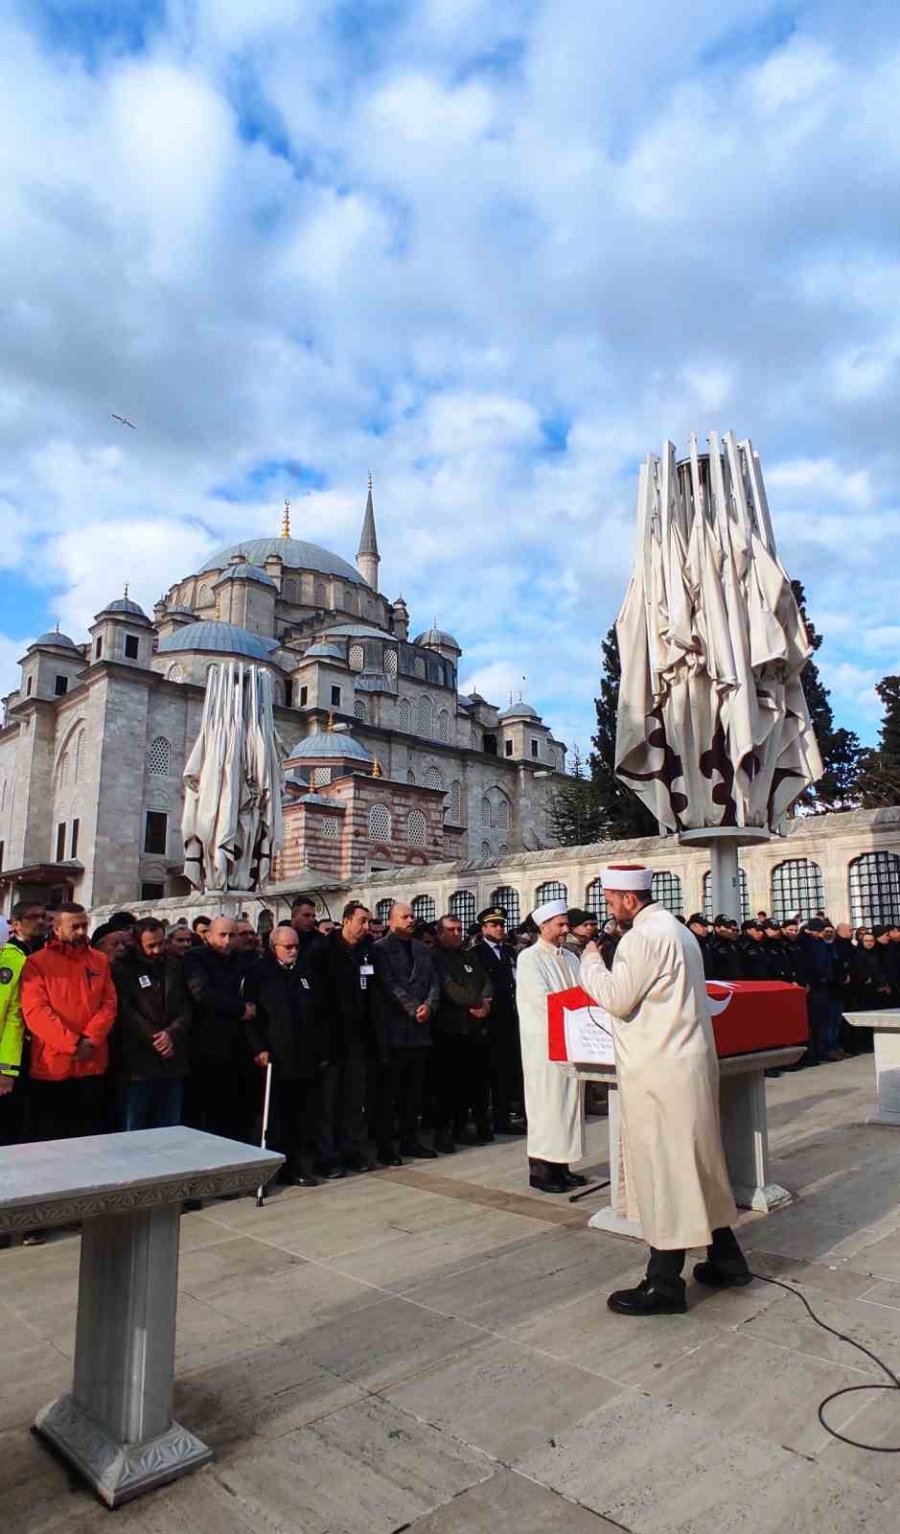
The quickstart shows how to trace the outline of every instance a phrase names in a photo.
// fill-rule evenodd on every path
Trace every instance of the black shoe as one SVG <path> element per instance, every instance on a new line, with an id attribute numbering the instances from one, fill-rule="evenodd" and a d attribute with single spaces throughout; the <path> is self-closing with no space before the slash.
<path id="1" fill-rule="evenodd" d="M 586 1186 L 588 1182 L 588 1178 L 582 1174 L 575 1173 L 566 1168 L 563 1173 L 563 1180 L 568 1188 L 578 1188 Z"/>
<path id="2" fill-rule="evenodd" d="M 322 1169 L 321 1174 L 323 1180 L 328 1181 L 343 1179 L 346 1175 L 346 1170 L 341 1164 L 336 1164 Z"/>
<path id="3" fill-rule="evenodd" d="M 378 1164 L 384 1167 L 399 1167 L 403 1165 L 402 1158 L 392 1149 L 379 1149 L 376 1154 L 376 1159 Z"/>
<path id="4" fill-rule="evenodd" d="M 684 1282 L 679 1279 L 677 1285 L 663 1286 L 657 1281 L 645 1278 L 639 1285 L 632 1289 L 614 1292 L 607 1299 L 608 1308 L 619 1314 L 640 1317 L 658 1314 L 683 1314 L 687 1309 L 684 1294 Z"/>
<path id="5" fill-rule="evenodd" d="M 526 1135 L 527 1131 L 526 1127 L 522 1124 L 509 1122 L 500 1122 L 495 1124 L 494 1128 L 496 1134 L 501 1134 L 507 1136 L 521 1137 Z"/>
<path id="6" fill-rule="evenodd" d="M 447 1155 L 456 1153 L 457 1147 L 452 1137 L 449 1132 L 444 1131 L 436 1133 L 434 1143 L 434 1149 L 442 1155 Z"/>
<path id="7" fill-rule="evenodd" d="M 718 1288 L 744 1287 L 752 1283 L 752 1276 L 746 1264 L 742 1266 L 736 1265 L 727 1269 L 709 1261 L 696 1263 L 693 1269 L 693 1277 L 699 1283 L 707 1287 Z"/>
<path id="8" fill-rule="evenodd" d="M 568 1192 L 568 1185 L 561 1177 L 549 1175 L 532 1170 L 529 1177 L 529 1186 L 534 1189 L 543 1193 L 554 1194 L 561 1194 Z"/>
<path id="9" fill-rule="evenodd" d="M 402 1154 L 414 1159 L 437 1159 L 438 1155 L 438 1151 L 433 1148 L 421 1142 L 417 1142 L 411 1145 L 401 1145 L 400 1149 Z"/>
<path id="10" fill-rule="evenodd" d="M 301 1174 L 299 1175 L 290 1177 L 286 1180 L 290 1186 L 309 1188 L 321 1186 L 321 1180 L 313 1174 Z"/>
<path id="11" fill-rule="evenodd" d="M 345 1171 L 349 1173 L 366 1173 L 374 1170 L 374 1164 L 367 1156 L 360 1154 L 354 1154 L 344 1159 L 342 1163 Z"/>
<path id="12" fill-rule="evenodd" d="M 475 1144 L 482 1145 L 495 1142 L 495 1135 L 489 1125 L 481 1125 L 476 1127 Z"/>

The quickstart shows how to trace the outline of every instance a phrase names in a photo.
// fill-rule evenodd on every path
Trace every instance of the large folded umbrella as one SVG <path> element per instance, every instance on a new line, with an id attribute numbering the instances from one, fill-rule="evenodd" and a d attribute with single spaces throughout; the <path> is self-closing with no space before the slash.
<path id="1" fill-rule="evenodd" d="M 778 559 L 759 461 L 750 442 L 711 433 L 708 455 L 700 455 L 693 438 L 689 458 L 677 464 L 674 446 L 667 442 L 661 457 L 649 456 L 639 472 L 636 566 L 616 624 L 622 666 L 617 725 L 616 771 L 646 804 L 662 827 L 671 832 L 721 827 L 776 828 L 779 819 L 823 770 L 802 687 L 801 674 L 811 649 L 788 577 Z"/>
<path id="2" fill-rule="evenodd" d="M 232 662 L 209 667 L 201 728 L 184 770 L 185 794 L 182 830 L 185 853 L 184 874 L 195 887 L 208 891 L 262 890 L 267 882 L 274 853 L 281 847 L 283 827 L 281 801 L 283 775 L 274 729 L 271 676 L 263 669 Z"/>

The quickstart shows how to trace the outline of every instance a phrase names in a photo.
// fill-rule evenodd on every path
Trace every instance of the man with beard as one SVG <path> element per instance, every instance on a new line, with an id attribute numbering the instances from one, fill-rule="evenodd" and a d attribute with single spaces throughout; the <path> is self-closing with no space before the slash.
<path id="1" fill-rule="evenodd" d="M 290 925 L 276 927 L 269 936 L 269 949 L 256 970 L 257 1011 L 247 1028 L 256 1066 L 266 1070 L 271 1063 L 276 1146 L 286 1156 L 282 1179 L 296 1186 L 313 1187 L 319 1184 L 312 1168 L 319 1154 L 322 1075 L 328 1051 L 321 996 L 316 993 L 313 980 L 298 960 L 299 943 L 297 934 Z"/>
<path id="2" fill-rule="evenodd" d="M 51 937 L 40 951 L 29 956 L 23 969 L 21 994 L 23 1018 L 32 1039 L 29 1083 L 28 1132 L 32 1141 L 90 1135 L 105 1130 L 105 1078 L 108 1067 L 108 1036 L 116 1015 L 116 994 L 106 956 L 88 945 L 89 918 L 81 904 L 64 903 L 53 912 Z"/>
<path id="3" fill-rule="evenodd" d="M 126 1131 L 177 1126 L 181 1122 L 184 1079 L 187 1069 L 190 1005 L 180 961 L 166 953 L 165 929 L 155 917 L 139 919 L 134 928 L 135 946 L 123 952 L 111 967 L 118 1000 L 117 1020 L 110 1039 L 111 1071 L 119 1083 L 119 1127 Z"/>
<path id="4" fill-rule="evenodd" d="M 579 960 L 564 947 L 568 929 L 566 901 L 550 900 L 530 913 L 538 934 L 538 941 L 519 956 L 517 967 L 517 1004 L 520 1023 L 525 1099 L 528 1128 L 527 1148 L 530 1186 L 543 1193 L 561 1193 L 586 1183 L 585 1177 L 569 1170 L 569 1163 L 584 1157 L 584 1086 L 549 1059 L 547 997 L 552 993 L 566 990 L 579 985 Z"/>
<path id="5" fill-rule="evenodd" d="M 635 1317 L 686 1310 L 682 1273 L 687 1247 L 707 1246 L 707 1260 L 694 1266 L 694 1279 L 713 1288 L 749 1284 L 751 1275 L 732 1229 L 736 1214 L 720 1134 L 718 1096 L 719 1071 L 701 956 L 691 932 L 652 898 L 652 870 L 639 865 L 613 865 L 603 871 L 603 889 L 613 916 L 628 927 L 609 971 L 595 945 L 590 945 L 581 963 L 582 984 L 613 1020 L 617 1080 L 621 1102 L 622 1150 L 628 1176 L 629 1217 L 639 1219 L 651 1251 L 646 1276 L 637 1287 L 612 1294 L 607 1301 L 611 1310 Z"/>
<path id="6" fill-rule="evenodd" d="M 524 1135 L 525 1127 L 520 1115 L 523 1104 L 522 1062 L 516 999 L 516 954 L 506 937 L 506 913 L 500 907 L 489 907 L 478 915 L 479 934 L 472 946 L 472 952 L 489 979 L 493 995 L 488 1033 L 488 1045 L 493 1132 L 513 1136 Z"/>

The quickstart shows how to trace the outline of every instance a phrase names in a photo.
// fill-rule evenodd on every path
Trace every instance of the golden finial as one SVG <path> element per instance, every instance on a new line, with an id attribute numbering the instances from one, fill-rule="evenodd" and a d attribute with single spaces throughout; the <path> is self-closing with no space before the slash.
<path id="1" fill-rule="evenodd" d="M 380 761 L 376 756 L 373 763 L 372 776 L 376 778 L 380 778 L 383 776 L 383 772 Z"/>
<path id="2" fill-rule="evenodd" d="M 326 731 L 330 733 L 334 731 L 334 716 L 332 711 L 329 711 L 327 716 Z"/>
<path id="3" fill-rule="evenodd" d="M 291 501 L 285 497 L 282 521 L 281 536 L 287 538 L 291 538 L 290 513 Z"/>

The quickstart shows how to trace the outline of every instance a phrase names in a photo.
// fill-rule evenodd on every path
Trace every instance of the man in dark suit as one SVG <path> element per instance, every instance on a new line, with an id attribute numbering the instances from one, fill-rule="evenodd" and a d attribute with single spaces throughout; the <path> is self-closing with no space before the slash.
<path id="1" fill-rule="evenodd" d="M 516 1112 L 521 1109 L 524 1097 L 520 1041 L 515 995 L 515 953 L 506 940 L 506 914 L 500 907 L 489 907 L 478 915 L 480 933 L 471 950 L 490 980 L 493 996 L 488 1033 L 493 1129 L 495 1133 L 522 1135 L 526 1132 L 523 1117 Z"/>
<path id="2" fill-rule="evenodd" d="M 299 937 L 290 925 L 278 925 L 269 936 L 269 950 L 253 974 L 257 1010 L 246 1026 L 256 1065 L 265 1070 L 271 1063 L 276 1147 L 286 1155 L 283 1178 L 297 1186 L 310 1187 L 319 1183 L 312 1169 L 319 1156 L 322 1080 L 329 1049 L 322 998 L 314 974 L 299 956 Z"/>
<path id="3" fill-rule="evenodd" d="M 415 920 L 410 905 L 397 901 L 390 911 L 388 934 L 373 948 L 375 973 L 375 1017 L 380 1069 L 376 1124 L 377 1159 L 384 1165 L 401 1165 L 403 1155 L 431 1160 L 438 1153 L 419 1139 L 419 1118 L 422 1107 L 427 1056 L 432 1046 L 432 1023 L 440 997 L 440 984 L 430 949 L 412 936 Z M 394 1145 L 394 1121 L 399 1129 L 399 1156 Z"/>

